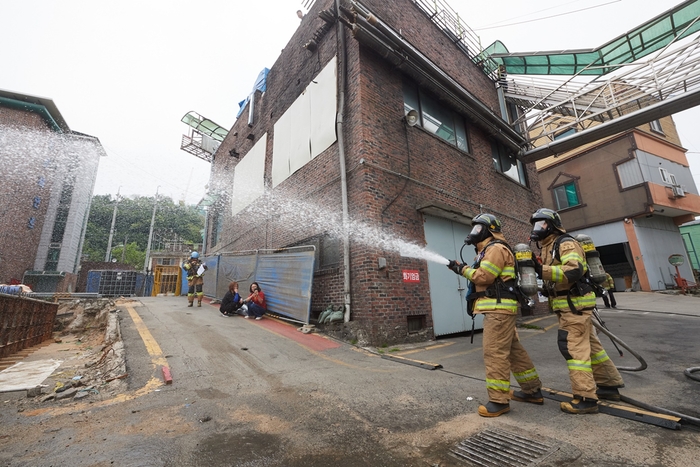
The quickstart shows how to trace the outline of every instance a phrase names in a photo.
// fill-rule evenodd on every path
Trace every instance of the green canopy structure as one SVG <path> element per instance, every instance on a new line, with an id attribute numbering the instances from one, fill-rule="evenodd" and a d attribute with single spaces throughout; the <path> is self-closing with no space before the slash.
<path id="1" fill-rule="evenodd" d="M 180 120 L 190 126 L 200 133 L 208 136 L 217 141 L 222 142 L 228 133 L 229 131 L 214 122 L 204 117 L 193 111 L 190 111 Z"/>
<path id="2" fill-rule="evenodd" d="M 508 74 L 527 75 L 604 75 L 617 69 L 621 66 L 635 61 L 665 47 L 673 42 L 687 37 L 700 30 L 700 0 L 688 0 L 628 32 L 597 48 L 584 50 L 572 50 L 526 53 L 509 53 L 503 44 L 497 41 L 484 50 L 497 65 L 502 65 Z"/>

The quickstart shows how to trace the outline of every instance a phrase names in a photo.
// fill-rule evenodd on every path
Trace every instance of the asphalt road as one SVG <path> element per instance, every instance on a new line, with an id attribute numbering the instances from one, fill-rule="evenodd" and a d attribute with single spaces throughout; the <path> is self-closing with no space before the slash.
<path id="1" fill-rule="evenodd" d="M 540 450 L 517 452 L 499 465 L 582 466 L 700 466 L 700 430 L 684 423 L 679 431 L 604 414 L 572 415 L 561 413 L 558 402 L 547 399 L 543 406 L 511 402 L 512 412 L 493 420 L 477 416 L 476 408 L 486 400 L 480 333 L 470 345 L 468 336 L 458 336 L 414 346 L 361 349 L 314 334 L 303 334 L 293 325 L 274 319 L 253 320 L 221 317 L 215 306 L 188 308 L 184 297 L 142 298 L 120 308 L 119 322 L 129 376 L 123 393 L 103 401 L 70 401 L 46 402 L 37 409 L 18 412 L 11 399 L 0 405 L 0 465 L 17 466 L 367 466 L 471 466 L 452 453 L 461 442 L 477 441 L 488 456 L 502 448 L 489 447 L 483 436 L 519 440 Z M 623 372 L 626 384 L 623 395 L 693 417 L 700 417 L 700 383 L 683 376 L 684 368 L 700 366 L 700 298 L 658 294 L 618 293 L 618 310 L 600 310 L 610 330 L 644 358 L 649 368 L 640 372 Z M 570 392 L 566 365 L 556 347 L 556 317 L 547 315 L 518 330 L 547 388 Z M 627 351 L 621 359 L 607 337 L 600 338 L 617 366 L 634 366 L 638 363 Z M 173 384 L 163 384 L 162 365 L 170 369 Z"/>

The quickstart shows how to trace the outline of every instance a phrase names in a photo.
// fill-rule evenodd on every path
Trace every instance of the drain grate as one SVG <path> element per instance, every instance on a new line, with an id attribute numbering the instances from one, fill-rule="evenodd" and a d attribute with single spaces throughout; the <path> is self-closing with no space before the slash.
<path id="1" fill-rule="evenodd" d="M 560 448 L 528 438 L 501 430 L 486 430 L 461 442 L 449 452 L 461 460 L 470 462 L 474 465 L 488 467 L 533 467 Z"/>

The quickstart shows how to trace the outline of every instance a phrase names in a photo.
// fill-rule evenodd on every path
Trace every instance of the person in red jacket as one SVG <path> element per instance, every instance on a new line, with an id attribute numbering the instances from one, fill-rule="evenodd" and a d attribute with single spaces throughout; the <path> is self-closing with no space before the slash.
<path id="1" fill-rule="evenodd" d="M 249 318 L 252 314 L 256 320 L 260 320 L 266 312 L 266 305 L 264 293 L 257 282 L 253 282 L 250 286 L 250 294 L 244 301 L 248 309 L 248 313 L 244 318 Z"/>

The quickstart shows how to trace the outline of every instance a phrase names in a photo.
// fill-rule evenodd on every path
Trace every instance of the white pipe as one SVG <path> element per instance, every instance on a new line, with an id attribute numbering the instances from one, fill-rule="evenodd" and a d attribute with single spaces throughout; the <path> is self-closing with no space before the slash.
<path id="1" fill-rule="evenodd" d="M 339 78 L 338 109 L 336 119 L 336 128 L 338 143 L 339 161 L 341 182 L 342 202 L 343 236 L 344 285 L 344 322 L 349 322 L 351 315 L 350 263 L 349 234 L 349 224 L 347 180 L 343 130 L 343 118 L 345 103 L 345 88 L 347 64 L 346 63 L 347 58 L 346 49 L 345 32 L 338 20 L 336 22 L 336 29 L 340 37 L 339 64 Z M 340 17 L 340 0 L 335 0 L 335 5 L 336 19 Z"/>

